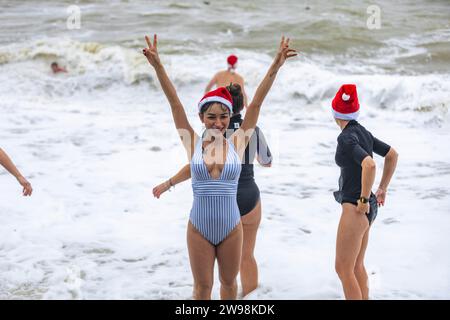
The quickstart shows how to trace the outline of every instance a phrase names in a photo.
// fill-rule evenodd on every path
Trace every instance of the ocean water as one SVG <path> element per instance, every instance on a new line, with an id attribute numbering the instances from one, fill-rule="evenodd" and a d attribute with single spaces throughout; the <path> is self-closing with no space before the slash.
<path id="1" fill-rule="evenodd" d="M 449 1 L 377 1 L 381 19 L 380 29 L 371 29 L 367 26 L 369 1 L 348 1 L 336 4 L 325 1 L 271 1 L 241 2 L 201 1 L 0 1 L 0 128 L 0 147 L 6 151 L 35 188 L 32 198 L 22 198 L 20 185 L 3 169 L 0 173 L 0 299 L 190 299 L 192 286 L 185 236 L 192 195 L 189 181 L 158 199 L 152 198 L 151 189 L 175 173 L 187 161 L 173 124 L 170 109 L 152 69 L 141 54 L 145 34 L 159 33 L 159 52 L 195 130 L 202 130 L 195 109 L 206 84 L 216 71 L 226 68 L 225 57 L 234 52 L 239 58 L 238 72 L 244 76 L 248 93 L 251 98 L 272 60 L 281 34 L 292 37 L 292 46 L 302 53 L 283 67 L 263 105 L 259 123 L 275 156 L 273 168 L 255 167 L 255 175 L 262 194 L 263 216 L 255 252 L 260 268 L 260 287 L 248 298 L 261 299 L 343 299 L 343 293 L 334 270 L 335 238 L 341 209 L 332 197 L 340 172 L 333 159 L 339 130 L 331 116 L 330 102 L 341 83 L 356 83 L 361 105 L 360 122 L 376 136 L 393 146 L 400 154 L 398 168 L 392 180 L 386 206 L 381 209 L 372 230 L 366 259 L 373 299 L 450 299 L 450 154 L 448 143 L 450 136 L 450 20 Z M 80 13 L 80 29 L 68 29 L 71 5 L 76 5 Z M 55 60 L 68 69 L 68 74 L 52 74 L 49 65 Z M 383 161 L 378 157 L 376 186 L 380 180 Z M 213 298 L 218 298 L 218 280 L 216 276 Z"/>

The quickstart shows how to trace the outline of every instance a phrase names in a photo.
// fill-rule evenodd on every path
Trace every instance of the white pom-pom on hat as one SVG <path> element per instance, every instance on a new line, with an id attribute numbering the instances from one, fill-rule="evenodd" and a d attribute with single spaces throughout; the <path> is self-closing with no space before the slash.
<path id="1" fill-rule="evenodd" d="M 334 118 L 345 120 L 356 120 L 358 116 L 359 112 L 359 105 L 356 87 L 356 85 L 352 84 L 343 84 L 340 88 L 332 101 L 332 110 Z"/>

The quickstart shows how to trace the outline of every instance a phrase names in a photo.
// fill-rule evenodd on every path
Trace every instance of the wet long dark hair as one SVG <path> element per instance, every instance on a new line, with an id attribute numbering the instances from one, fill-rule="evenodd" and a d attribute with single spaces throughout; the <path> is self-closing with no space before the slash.
<path id="1" fill-rule="evenodd" d="M 233 102 L 233 114 L 239 114 L 242 110 L 244 107 L 244 99 L 241 87 L 239 84 L 235 83 L 229 83 L 231 84 L 225 88 L 230 92 Z"/>

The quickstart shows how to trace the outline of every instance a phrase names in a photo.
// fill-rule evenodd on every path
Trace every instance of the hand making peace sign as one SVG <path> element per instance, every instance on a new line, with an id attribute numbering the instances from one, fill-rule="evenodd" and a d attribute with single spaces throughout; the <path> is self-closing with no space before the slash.
<path id="1" fill-rule="evenodd" d="M 157 48 L 157 36 L 158 35 L 154 34 L 153 44 L 152 45 L 151 41 L 148 36 L 144 36 L 147 43 L 148 47 L 143 49 L 143 53 L 146 57 L 149 63 L 155 68 L 161 64 L 158 53 Z"/>

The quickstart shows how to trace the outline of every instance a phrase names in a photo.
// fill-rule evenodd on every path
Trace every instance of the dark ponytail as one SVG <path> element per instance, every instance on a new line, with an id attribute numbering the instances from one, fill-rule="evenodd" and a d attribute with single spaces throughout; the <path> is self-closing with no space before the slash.
<path id="1" fill-rule="evenodd" d="M 242 110 L 244 106 L 244 99 L 240 85 L 236 83 L 229 83 L 231 84 L 225 88 L 230 92 L 233 102 L 233 114 L 239 114 Z"/>

